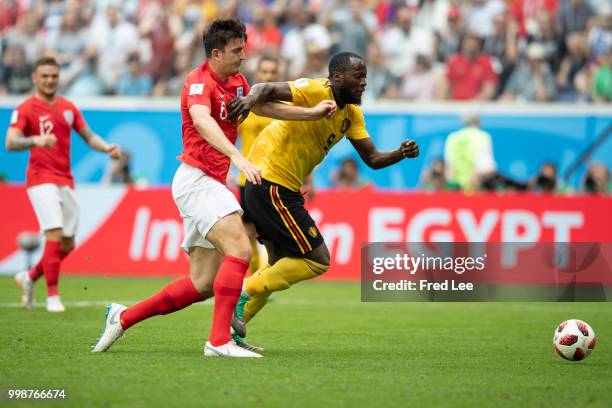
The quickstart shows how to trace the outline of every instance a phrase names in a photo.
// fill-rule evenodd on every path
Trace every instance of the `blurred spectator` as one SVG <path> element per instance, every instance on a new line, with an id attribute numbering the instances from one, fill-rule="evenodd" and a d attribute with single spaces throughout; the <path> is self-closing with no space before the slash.
<path id="1" fill-rule="evenodd" d="M 593 163 L 589 165 L 583 184 L 583 191 L 586 193 L 606 195 L 610 194 L 612 191 L 612 185 L 610 179 L 610 173 L 606 166 L 600 163 Z"/>
<path id="2" fill-rule="evenodd" d="M 432 101 L 435 96 L 436 77 L 432 70 L 430 62 L 426 56 L 422 55 L 418 55 L 416 59 L 416 64 L 412 71 L 406 74 L 401 81 L 398 91 L 398 97 L 404 99 L 415 101 Z"/>
<path id="3" fill-rule="evenodd" d="M 176 3 L 176 11 L 178 16 L 182 19 L 182 23 L 186 31 L 193 31 L 194 28 L 197 22 L 201 20 L 210 21 L 214 20 L 217 16 L 219 12 L 219 8 L 214 0 L 178 0 Z"/>
<path id="4" fill-rule="evenodd" d="M 601 16 L 597 19 L 597 24 L 590 30 L 588 38 L 591 61 L 597 61 L 600 55 L 601 55 L 612 48 L 612 11 L 609 14 Z"/>
<path id="5" fill-rule="evenodd" d="M 67 8 L 63 16 L 60 26 L 48 32 L 45 43 L 45 47 L 55 50 L 57 54 L 56 58 L 61 67 L 64 68 L 72 62 L 82 51 L 85 47 L 85 42 L 84 33 L 81 28 L 82 24 L 78 10 L 74 8 Z"/>
<path id="6" fill-rule="evenodd" d="M 462 38 L 465 36 L 465 23 L 457 5 L 451 5 L 449 8 L 447 18 L 448 23 L 446 30 L 436 32 L 435 35 L 433 49 L 435 56 L 435 61 L 437 62 L 446 64 L 449 58 L 460 51 Z"/>
<path id="7" fill-rule="evenodd" d="M 138 54 L 134 53 L 128 57 L 127 66 L 127 70 L 120 79 L 117 86 L 117 94 L 127 96 L 145 96 L 150 94 L 152 90 L 152 81 L 150 77 L 143 72 L 142 65 Z"/>
<path id="8" fill-rule="evenodd" d="M 343 51 L 354 52 L 361 56 L 365 56 L 367 47 L 377 29 L 377 19 L 373 12 L 369 9 L 365 0 L 348 0 L 341 7 L 331 12 L 329 19 L 329 24 L 332 35 L 332 41 L 334 45 L 332 52 Z"/>
<path id="9" fill-rule="evenodd" d="M 244 49 L 248 53 L 249 57 L 255 59 L 260 56 L 264 55 L 276 55 L 281 44 L 282 40 L 282 33 L 274 24 L 273 16 L 270 14 L 265 6 L 259 5 L 254 10 L 252 24 L 247 26 L 247 32 L 248 40 Z"/>
<path id="10" fill-rule="evenodd" d="M 429 56 L 433 55 L 433 46 L 434 40 L 431 32 L 412 26 L 412 11 L 405 7 L 397 10 L 395 23 L 381 33 L 379 41 L 380 48 L 382 52 L 387 58 L 390 72 L 396 77 L 400 77 L 410 71 L 414 66 L 417 55 L 420 54 Z"/>
<path id="11" fill-rule="evenodd" d="M 575 80 L 580 71 L 587 66 L 588 60 L 588 54 L 586 38 L 584 32 L 575 32 L 566 38 L 567 52 L 560 65 L 556 78 L 559 91 L 559 101 L 566 102 L 574 102 L 578 100 L 580 95 L 576 87 Z"/>
<path id="12" fill-rule="evenodd" d="M 501 13 L 493 16 L 493 33 L 484 39 L 483 48 L 484 53 L 491 57 L 494 69 L 499 75 L 499 83 L 497 88 L 496 95 L 501 94 L 514 68 L 517 58 L 517 23 L 506 18 L 505 14 Z"/>
<path id="13" fill-rule="evenodd" d="M 370 183 L 361 177 L 359 173 L 358 164 L 356 160 L 352 158 L 347 158 L 342 161 L 333 177 L 333 187 L 340 189 L 356 189 L 368 186 Z"/>
<path id="14" fill-rule="evenodd" d="M 524 37 L 533 33 L 537 26 L 538 22 L 536 21 L 539 13 L 544 12 L 551 16 L 555 16 L 557 12 L 558 0 L 513 0 L 510 2 L 509 11 L 511 16 L 518 24 L 519 35 Z"/>
<path id="15" fill-rule="evenodd" d="M 84 32 L 80 27 L 82 26 L 78 9 L 75 7 L 69 7 L 65 10 L 60 28 L 50 31 L 46 39 L 46 48 L 56 51 L 56 59 L 60 65 L 61 70 L 60 79 L 60 89 L 65 89 L 69 81 L 82 67 L 83 63 L 81 57 L 86 46 Z"/>
<path id="16" fill-rule="evenodd" d="M 558 181 L 557 167 L 555 163 L 550 162 L 546 162 L 541 165 L 539 173 L 528 182 L 528 191 L 552 193 L 559 192 L 564 192 L 566 189 L 562 182 Z"/>
<path id="17" fill-rule="evenodd" d="M 120 159 L 112 160 L 111 161 L 101 181 L 104 184 L 125 184 L 130 185 L 134 184 L 134 180 L 131 174 L 130 168 L 131 156 L 130 152 L 124 150 L 122 153 Z"/>
<path id="18" fill-rule="evenodd" d="M 544 47 L 538 43 L 531 43 L 527 51 L 527 60 L 515 69 L 509 80 L 505 91 L 501 98 L 505 100 L 513 100 L 533 102 L 544 102 L 554 100 L 556 93 L 555 79 L 544 59 L 545 55 Z"/>
<path id="19" fill-rule="evenodd" d="M 443 159 L 436 159 L 431 164 L 431 166 L 424 174 L 421 181 L 421 185 L 424 190 L 434 192 L 454 190 L 458 189 L 459 185 L 448 182 L 445 177 L 446 171 L 445 164 Z"/>
<path id="20" fill-rule="evenodd" d="M 74 97 L 90 97 L 103 95 L 105 90 L 102 80 L 98 74 L 98 70 L 99 66 L 98 61 L 98 56 L 95 48 L 90 48 L 85 51 L 84 62 L 79 71 L 75 74 L 67 91 L 67 96 Z"/>
<path id="21" fill-rule="evenodd" d="M 156 84 L 153 91 L 153 95 L 158 96 L 169 95 L 175 96 L 180 95 L 184 82 L 189 72 L 193 69 L 191 55 L 188 51 L 181 51 L 173 62 L 172 76 L 166 80 L 162 79 Z"/>
<path id="22" fill-rule="evenodd" d="M 40 1 L 0 1 L 0 51 L 4 60 L 11 47 L 20 44 L 29 63 L 42 53 L 55 53 L 61 65 L 60 92 L 80 90 L 89 95 L 109 95 L 117 92 L 118 79 L 128 70 L 127 57 L 134 52 L 139 52 L 143 69 L 153 82 L 153 95 L 172 95 L 177 93 L 187 72 L 204 58 L 201 32 L 213 19 L 235 17 L 242 19 L 249 29 L 248 58 L 242 69 L 250 80 L 258 55 L 269 54 L 281 57 L 281 80 L 294 79 L 301 75 L 319 76 L 325 74 L 325 63 L 331 52 L 351 50 L 365 57 L 372 43 L 376 42 L 384 57 L 378 63 L 370 59 L 369 98 L 401 97 L 422 100 L 429 99 L 431 77 L 447 72 L 447 78 L 436 85 L 436 98 L 459 100 L 487 100 L 501 95 L 520 56 L 527 50 L 529 44 L 538 43 L 545 48 L 545 59 L 557 81 L 560 101 L 605 101 L 594 93 L 595 83 L 607 84 L 606 57 L 600 58 L 612 45 L 612 2 L 608 0 L 358 0 L 232 0 L 225 2 L 214 0 L 56 0 Z M 476 37 L 482 40 L 482 50 L 472 59 L 467 57 L 465 42 L 473 44 Z M 93 72 L 90 52 L 83 49 L 94 46 L 99 57 Z M 394 78 L 403 78 L 403 85 L 389 85 L 388 73 Z M 498 88 L 491 95 L 488 90 L 495 81 Z M 472 40 L 465 41 L 466 31 L 470 31 Z M 426 68 L 425 58 L 429 60 L 432 68 Z M 97 90 L 101 79 L 104 89 Z M 415 95 L 417 89 L 423 91 L 423 95 Z M 0 65 L 0 78 L 5 68 Z"/>
<path id="23" fill-rule="evenodd" d="M 114 92 L 120 76 L 129 55 L 139 50 L 139 38 L 137 29 L 132 23 L 125 21 L 120 18 L 118 9 L 113 6 L 107 6 L 105 18 L 98 27 L 93 26 L 90 32 L 90 38 L 88 44 L 93 45 L 97 50 L 99 61 L 98 72 L 105 88 L 106 92 Z"/>
<path id="24" fill-rule="evenodd" d="M 6 31 L 4 35 L 4 43 L 6 48 L 9 48 L 13 46 L 19 46 L 26 52 L 26 61 L 32 64 L 44 47 L 44 39 L 42 35 L 39 31 L 40 24 L 39 19 L 34 12 L 29 12 L 22 15 L 15 26 Z"/>
<path id="25" fill-rule="evenodd" d="M 46 0 L 45 3 L 45 9 L 44 18 L 42 24 L 44 30 L 50 31 L 54 31 L 60 28 L 63 23 L 65 11 L 68 5 L 66 0 Z"/>
<path id="26" fill-rule="evenodd" d="M 605 53 L 599 55 L 598 66 L 593 76 L 593 97 L 596 102 L 601 103 L 608 103 L 612 102 L 612 45 Z"/>
<path id="27" fill-rule="evenodd" d="M 29 92 L 32 86 L 31 73 L 32 75 L 32 65 L 26 61 L 26 54 L 22 46 L 18 45 L 13 45 L 8 48 L 3 57 L 4 57 L 2 75 L 0 85 L 0 89 L 1 93 L 18 94 L 23 94 Z"/>
<path id="28" fill-rule="evenodd" d="M 414 26 L 418 28 L 426 31 L 431 35 L 436 32 L 443 32 L 447 30 L 448 24 L 448 15 L 452 5 L 451 1 L 447 0 L 423 0 L 419 2 L 420 6 L 414 17 Z"/>
<path id="29" fill-rule="evenodd" d="M 543 45 L 545 52 L 545 57 L 551 69 L 555 72 L 557 71 L 561 61 L 561 48 L 563 45 L 564 41 L 560 34 L 557 31 L 554 18 L 552 14 L 546 10 L 541 10 L 537 12 L 535 19 L 527 37 L 528 44 L 535 42 Z"/>
<path id="30" fill-rule="evenodd" d="M 565 37 L 573 33 L 580 32 L 584 32 L 592 22 L 591 19 L 594 17 L 595 13 L 588 0 L 559 0 L 559 3 L 557 15 L 557 23 L 562 36 Z"/>
<path id="31" fill-rule="evenodd" d="M 477 36 L 470 34 L 465 37 L 462 42 L 462 49 L 461 53 L 453 55 L 448 62 L 445 79 L 441 87 L 441 95 L 442 99 L 462 100 L 489 100 L 495 95 L 498 78 L 492 66 L 490 57 L 481 51 L 481 41 Z"/>
<path id="32" fill-rule="evenodd" d="M 458 184 L 463 190 L 468 192 L 479 190 L 483 182 L 488 178 L 494 177 L 497 167 L 493 154 L 492 138 L 490 134 L 480 129 L 480 118 L 477 116 L 470 116 L 465 121 L 465 127 L 458 131 L 451 133 L 446 140 L 444 150 L 444 161 L 446 164 L 446 178 L 449 183 Z"/>
<path id="33" fill-rule="evenodd" d="M 320 49 L 314 44 L 307 44 L 307 54 L 306 64 L 303 71 L 298 77 L 319 78 L 328 78 L 328 61 L 330 57 L 329 50 L 326 48 Z"/>
<path id="34" fill-rule="evenodd" d="M 154 82 L 158 81 L 161 79 L 168 80 L 172 74 L 173 63 L 176 56 L 175 49 L 175 42 L 177 38 L 182 30 L 182 25 L 178 16 L 171 14 L 169 7 L 149 7 L 149 11 L 142 19 L 139 25 L 139 29 L 146 54 L 148 54 L 144 59 L 141 54 L 141 62 L 147 62 L 145 71 Z"/>
<path id="35" fill-rule="evenodd" d="M 398 93 L 395 89 L 398 84 L 398 80 L 390 71 L 388 62 L 385 56 L 381 53 L 380 48 L 377 42 L 373 42 L 369 45 L 366 57 L 368 71 L 367 78 L 367 85 L 363 97 L 365 101 L 374 101 L 383 97 L 393 97 L 390 93 Z"/>
<path id="36" fill-rule="evenodd" d="M 289 15 L 290 21 L 290 25 L 283 39 L 280 52 L 282 58 L 286 61 L 288 78 L 292 79 L 298 77 L 304 71 L 307 58 L 307 45 L 314 48 L 323 49 L 329 49 L 331 46 L 331 37 L 329 32 L 326 27 L 315 22 L 315 16 L 308 10 L 297 9 Z"/>
<path id="37" fill-rule="evenodd" d="M 0 1 L 0 33 L 4 32 L 7 29 L 12 26 L 16 23 L 17 11 L 17 5 L 15 1 Z"/>
<path id="38" fill-rule="evenodd" d="M 467 7 L 465 12 L 467 31 L 474 33 L 481 37 L 486 37 L 494 34 L 494 25 L 493 20 L 496 15 L 504 13 L 506 9 L 504 2 L 500 0 L 470 0 L 465 3 Z"/>

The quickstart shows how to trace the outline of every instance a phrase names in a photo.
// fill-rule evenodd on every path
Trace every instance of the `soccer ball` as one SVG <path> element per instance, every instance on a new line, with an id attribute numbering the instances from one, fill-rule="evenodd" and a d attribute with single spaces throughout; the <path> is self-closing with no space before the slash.
<path id="1" fill-rule="evenodd" d="M 557 353 L 566 360 L 575 361 L 583 360 L 590 355 L 594 348 L 596 343 L 595 333 L 591 327 L 585 322 L 575 319 L 571 319 L 563 322 L 558 326 L 554 333 L 553 342 Z"/>

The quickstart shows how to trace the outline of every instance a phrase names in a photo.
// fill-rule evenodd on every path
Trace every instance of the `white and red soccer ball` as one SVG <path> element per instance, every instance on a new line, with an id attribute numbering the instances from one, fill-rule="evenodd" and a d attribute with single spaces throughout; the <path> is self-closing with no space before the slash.
<path id="1" fill-rule="evenodd" d="M 589 356 L 595 347 L 596 341 L 595 333 L 591 327 L 585 322 L 577 319 L 571 319 L 563 322 L 558 326 L 554 333 L 553 342 L 557 353 L 563 358 L 567 360 L 574 361 L 582 360 Z"/>

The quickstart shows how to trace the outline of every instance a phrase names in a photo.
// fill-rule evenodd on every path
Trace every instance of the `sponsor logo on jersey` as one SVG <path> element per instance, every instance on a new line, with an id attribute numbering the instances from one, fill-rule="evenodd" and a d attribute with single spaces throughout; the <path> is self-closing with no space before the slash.
<path id="1" fill-rule="evenodd" d="M 243 95 L 243 86 L 239 86 L 238 88 L 237 86 L 236 93 L 237 97 L 242 97 Z"/>
<path id="2" fill-rule="evenodd" d="M 202 83 L 198 84 L 191 84 L 190 86 L 189 95 L 202 95 L 204 90 L 204 84 Z"/>

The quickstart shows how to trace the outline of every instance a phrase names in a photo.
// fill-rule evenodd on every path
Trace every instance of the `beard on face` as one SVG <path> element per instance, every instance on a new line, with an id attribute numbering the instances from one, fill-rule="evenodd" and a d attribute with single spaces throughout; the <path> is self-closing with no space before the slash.
<path id="1" fill-rule="evenodd" d="M 352 88 L 346 87 L 341 87 L 340 90 L 340 95 L 343 101 L 349 104 L 353 104 L 360 105 L 361 103 L 361 95 L 355 90 L 350 89 Z"/>

